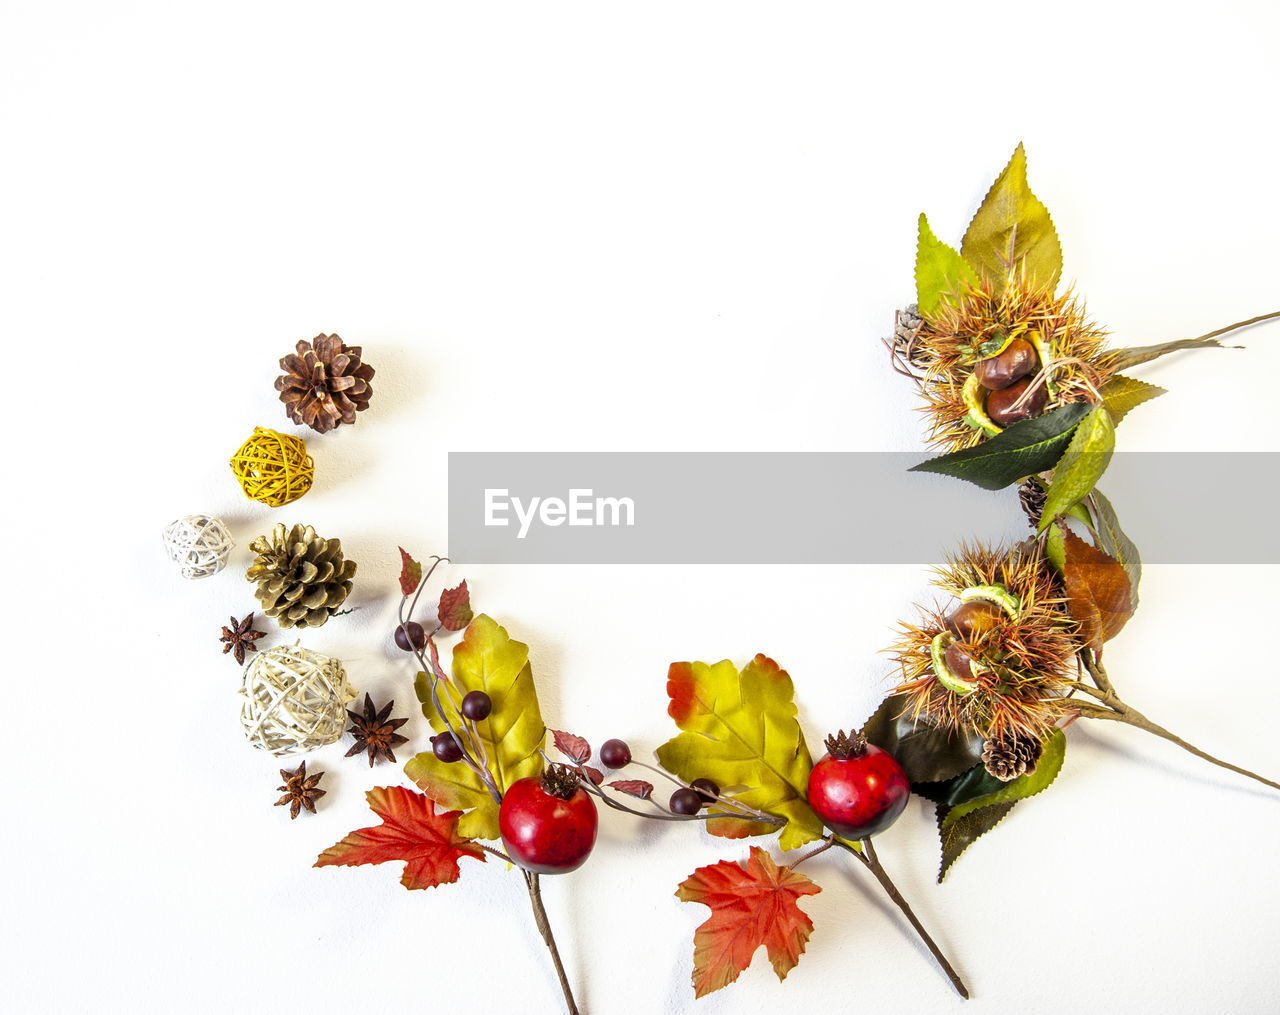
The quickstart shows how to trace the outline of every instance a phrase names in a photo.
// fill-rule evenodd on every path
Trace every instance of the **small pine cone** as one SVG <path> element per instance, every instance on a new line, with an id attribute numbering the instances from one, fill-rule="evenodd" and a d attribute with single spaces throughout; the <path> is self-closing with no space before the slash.
<path id="1" fill-rule="evenodd" d="M 249 546 L 258 556 L 246 572 L 247 580 L 258 583 L 255 594 L 267 616 L 275 618 L 281 628 L 321 626 L 335 613 L 349 595 L 357 564 L 343 557 L 340 540 L 320 538 L 310 526 L 295 525 L 287 532 L 283 524 L 277 524 L 270 538 L 258 537 Z"/>
<path id="2" fill-rule="evenodd" d="M 893 348 L 896 354 L 913 367 L 923 368 L 919 350 L 914 344 L 914 338 L 924 322 L 918 312 L 918 305 L 913 303 L 896 312 L 895 317 Z"/>
<path id="3" fill-rule="evenodd" d="M 1043 751 L 1042 741 L 1026 736 L 1007 731 L 991 736 L 985 741 L 981 757 L 987 772 L 1000 781 L 1007 782 L 1034 771 Z"/>
<path id="4" fill-rule="evenodd" d="M 1019 488 L 1019 502 L 1032 528 L 1038 529 L 1040 521 L 1047 498 L 1047 489 L 1034 479 L 1029 478 L 1023 481 Z"/>
<path id="5" fill-rule="evenodd" d="M 308 426 L 323 434 L 344 423 L 353 424 L 357 413 L 367 408 L 372 394 L 370 382 L 375 370 L 361 360 L 362 347 L 344 345 L 338 335 L 320 334 L 310 342 L 298 341 L 295 352 L 280 359 L 280 367 L 285 371 L 274 383 L 289 417 L 295 424 Z"/>

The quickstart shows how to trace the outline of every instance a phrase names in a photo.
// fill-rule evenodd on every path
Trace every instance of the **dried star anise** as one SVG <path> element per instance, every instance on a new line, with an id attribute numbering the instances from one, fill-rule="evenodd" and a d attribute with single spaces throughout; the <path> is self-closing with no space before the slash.
<path id="1" fill-rule="evenodd" d="M 278 789 L 284 792 L 284 796 L 277 800 L 275 806 L 290 805 L 290 819 L 295 819 L 303 808 L 315 814 L 315 800 L 327 792 L 316 787 L 324 774 L 323 770 L 308 777 L 306 770 L 306 763 L 304 760 L 294 772 L 282 769 L 280 773 L 285 782 Z"/>
<path id="2" fill-rule="evenodd" d="M 251 612 L 241 621 L 237 621 L 232 615 L 229 619 L 231 627 L 223 626 L 220 639 L 224 644 L 223 655 L 232 652 L 238 664 L 243 665 L 247 651 L 256 651 L 256 646 L 252 643 L 257 639 L 264 636 L 265 632 L 251 629 L 255 614 Z"/>
<path id="3" fill-rule="evenodd" d="M 388 719 L 395 701 L 390 701 L 380 710 L 375 709 L 370 695 L 366 692 L 363 716 L 348 709 L 351 724 L 347 731 L 355 737 L 355 743 L 344 756 L 351 757 L 367 750 L 370 768 L 380 756 L 392 762 L 396 761 L 393 751 L 394 747 L 407 742 L 407 738 L 397 733 L 397 729 L 407 722 L 407 718 Z"/>

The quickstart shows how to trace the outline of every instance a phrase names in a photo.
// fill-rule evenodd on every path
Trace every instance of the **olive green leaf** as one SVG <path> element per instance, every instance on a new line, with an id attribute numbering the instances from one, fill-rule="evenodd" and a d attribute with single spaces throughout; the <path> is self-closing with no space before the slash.
<path id="1" fill-rule="evenodd" d="M 1131 612 L 1136 612 L 1139 598 L 1139 586 L 1142 574 L 1142 562 L 1138 548 L 1121 528 L 1114 507 L 1101 491 L 1095 488 L 1084 501 L 1092 517 L 1091 528 L 1095 534 L 1098 548 L 1121 563 L 1130 581 Z"/>
<path id="2" fill-rule="evenodd" d="M 944 830 L 942 826 L 948 814 L 947 807 L 938 807 L 937 815 L 942 851 L 941 862 L 937 880 L 941 883 L 949 869 L 964 851 L 975 841 L 1002 821 L 1013 808 L 1016 800 L 981 808 L 953 822 Z"/>
<path id="3" fill-rule="evenodd" d="M 1134 408 L 1143 403 L 1166 393 L 1168 389 L 1117 373 L 1098 390 L 1103 399 L 1103 403 L 1116 425 Z"/>
<path id="4" fill-rule="evenodd" d="M 869 742 L 893 755 L 906 772 L 913 789 L 919 784 L 941 783 L 971 768 L 981 759 L 982 738 L 976 731 L 956 732 L 933 725 L 923 717 L 914 721 L 907 709 L 907 698 L 902 695 L 893 695 L 886 698 L 860 731 Z"/>
<path id="5" fill-rule="evenodd" d="M 910 470 L 944 474 L 963 479 L 989 490 L 998 490 L 1027 476 L 1053 468 L 1069 445 L 1074 429 L 1092 409 L 1087 403 L 1069 403 L 1033 419 L 1018 422 L 980 444 L 931 459 L 915 466 Z"/>
<path id="6" fill-rule="evenodd" d="M 1104 406 L 1093 408 L 1076 429 L 1064 454 L 1055 466 L 1038 528 L 1041 533 L 1060 515 L 1065 513 L 1085 497 L 1093 488 L 1109 464 L 1115 449 L 1115 427 L 1110 415 Z"/>
<path id="7" fill-rule="evenodd" d="M 1106 366 L 1117 371 L 1154 360 L 1173 352 L 1187 349 L 1210 348 L 1241 348 L 1225 345 L 1216 339 L 1202 337 L 1178 340 L 1149 346 L 1121 348 L 1110 353 L 1104 360 Z"/>
<path id="8" fill-rule="evenodd" d="M 941 303 L 962 293 L 967 284 L 977 284 L 978 277 L 975 271 L 955 249 L 939 240 L 929 226 L 924 213 L 919 216 L 917 252 L 915 270 L 918 311 L 922 317 L 931 318 Z"/>
<path id="9" fill-rule="evenodd" d="M 1010 278 L 1025 276 L 1026 281 L 1033 286 L 1056 287 L 1062 268 L 1062 255 L 1060 243 L 1047 209 L 1032 193 L 1027 183 L 1025 150 L 1020 142 L 1007 165 L 993 184 L 965 233 L 961 249 L 964 258 L 995 283 L 1000 291 Z"/>
<path id="10" fill-rule="evenodd" d="M 1131 583 L 1123 565 L 1113 557 L 1083 540 L 1061 525 L 1064 549 L 1064 562 L 1062 573 L 1070 613 L 1080 626 L 1080 637 L 1085 644 L 1097 651 L 1123 628 L 1134 610 Z"/>
<path id="11" fill-rule="evenodd" d="M 1042 792 L 1055 780 L 1064 763 L 1066 742 L 1064 732 L 1056 729 L 1044 742 L 1042 755 L 1034 771 L 1005 783 L 996 780 L 982 769 L 964 775 L 955 780 L 950 795 L 938 804 L 938 822 L 942 853 L 939 881 L 962 852 L 974 841 L 997 824 L 1017 802 Z M 988 792 L 974 792 L 983 788 Z"/>
<path id="12" fill-rule="evenodd" d="M 538 752 L 545 742 L 545 729 L 533 681 L 527 645 L 511 639 L 505 630 L 483 613 L 472 620 L 460 642 L 453 648 L 452 683 L 438 682 L 436 689 L 442 709 L 457 729 L 466 725 L 457 711 L 463 695 L 472 690 L 486 691 L 492 700 L 492 711 L 487 719 L 475 723 L 491 773 L 501 793 L 519 779 L 538 774 L 543 766 Z M 430 751 L 416 755 L 405 765 L 405 772 L 427 796 L 446 808 L 465 811 L 458 823 L 460 833 L 471 838 L 498 839 L 498 806 L 482 779 L 463 762 L 443 763 Z M 427 674 L 419 673 L 415 686 L 424 713 L 436 734 L 447 730 L 432 698 Z"/>
<path id="13" fill-rule="evenodd" d="M 786 819 L 780 840 L 781 849 L 789 850 L 821 837 L 824 827 L 807 803 L 807 789 L 812 760 L 799 725 L 791 677 L 772 660 L 759 654 L 740 671 L 728 659 L 712 665 L 699 662 L 674 662 L 668 670 L 669 713 L 683 732 L 660 747 L 656 754 L 662 766 L 688 783 L 702 776 L 714 780 L 724 789 L 743 787 L 732 795 L 750 806 Z M 731 839 L 777 831 L 777 825 L 722 815 L 707 820 L 708 832 Z"/>

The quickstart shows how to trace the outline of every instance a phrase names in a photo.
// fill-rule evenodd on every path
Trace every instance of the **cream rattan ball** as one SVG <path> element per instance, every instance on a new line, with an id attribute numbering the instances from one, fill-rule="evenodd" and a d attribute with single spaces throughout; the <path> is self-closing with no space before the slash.
<path id="1" fill-rule="evenodd" d="M 357 696 L 349 684 L 342 664 L 337 660 L 303 648 L 296 644 L 277 646 L 261 651 L 244 669 L 242 686 L 239 693 L 243 699 L 241 719 L 246 735 L 253 746 L 279 757 L 305 752 L 333 743 L 341 737 L 346 725 L 345 705 Z"/>
<path id="2" fill-rule="evenodd" d="M 234 542 L 227 526 L 218 518 L 201 514 L 194 514 L 175 520 L 164 529 L 162 536 L 169 558 L 180 567 L 181 576 L 190 579 L 197 579 L 212 576 L 225 567 Z"/>

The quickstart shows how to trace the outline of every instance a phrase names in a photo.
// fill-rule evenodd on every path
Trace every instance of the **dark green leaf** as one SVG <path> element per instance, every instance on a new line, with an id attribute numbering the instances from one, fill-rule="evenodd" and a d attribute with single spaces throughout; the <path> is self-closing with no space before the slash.
<path id="1" fill-rule="evenodd" d="M 1027 476 L 1053 468 L 1071 441 L 1071 436 L 1076 427 L 1091 410 L 1089 403 L 1069 403 L 1033 419 L 1016 423 L 980 444 L 929 460 L 913 467 L 910 471 L 931 472 L 954 476 L 990 490 L 999 490 Z"/>
<path id="2" fill-rule="evenodd" d="M 978 283 L 978 275 L 955 249 L 937 239 L 928 225 L 926 215 L 920 214 L 915 274 L 916 278 L 918 311 L 923 317 L 930 318 L 943 300 L 960 294 L 966 285 Z"/>
<path id="3" fill-rule="evenodd" d="M 977 796 L 972 796 L 951 806 L 944 822 L 944 830 L 948 822 L 958 821 L 967 814 L 981 808 L 1001 803 L 1021 800 L 1039 793 L 1052 783 L 1061 769 L 1065 756 L 1065 735 L 1062 730 L 1055 730 L 1044 742 L 1042 755 L 1034 771 L 1007 782 L 992 779 L 990 792 Z M 981 780 L 975 778 L 973 786 L 981 785 Z"/>
<path id="4" fill-rule="evenodd" d="M 1029 189 L 1026 174 L 1026 158 L 1023 145 L 1019 144 L 1008 164 L 993 184 L 965 233 L 961 250 L 966 260 L 992 279 L 998 291 L 1003 289 L 1008 279 L 1023 274 L 1032 285 L 1056 287 L 1062 266 L 1061 246 L 1047 209 Z"/>
<path id="5" fill-rule="evenodd" d="M 1085 501 L 1092 517 L 1092 528 L 1095 533 L 1098 547 L 1106 553 L 1120 562 L 1129 578 L 1130 584 L 1131 612 L 1137 610 L 1142 569 L 1141 555 L 1137 547 L 1120 526 L 1116 512 L 1112 504 L 1096 487 Z"/>
<path id="6" fill-rule="evenodd" d="M 1106 408 L 1098 405 L 1089 413 L 1076 429 L 1066 451 L 1054 468 L 1038 530 L 1042 533 L 1058 515 L 1064 514 L 1090 492 L 1109 464 L 1115 448 L 1115 431 L 1114 424 Z"/>
<path id="7" fill-rule="evenodd" d="M 1166 393 L 1167 389 L 1116 373 L 1099 391 L 1103 398 L 1103 404 L 1110 413 L 1114 423 L 1118 424 L 1130 410 L 1147 401 Z"/>
<path id="8" fill-rule="evenodd" d="M 918 783 L 935 783 L 949 780 L 972 767 L 981 757 L 982 739 L 975 731 L 964 734 L 947 731 L 923 721 L 914 723 L 909 714 L 905 714 L 906 698 L 901 695 L 887 697 L 863 727 L 862 734 L 871 743 L 892 754 L 903 767 L 913 787 Z"/>
<path id="9" fill-rule="evenodd" d="M 974 841 L 993 828 L 1012 810 L 1017 801 L 1010 801 L 974 810 L 943 828 L 950 811 L 943 804 L 938 807 L 937 814 L 942 850 L 942 856 L 937 882 L 942 881 L 949 869 L 959 857 Z"/>
<path id="10" fill-rule="evenodd" d="M 934 802 L 950 808 L 991 794 L 1005 785 L 989 773 L 980 762 L 963 773 L 948 781 L 912 787 L 913 792 Z"/>

